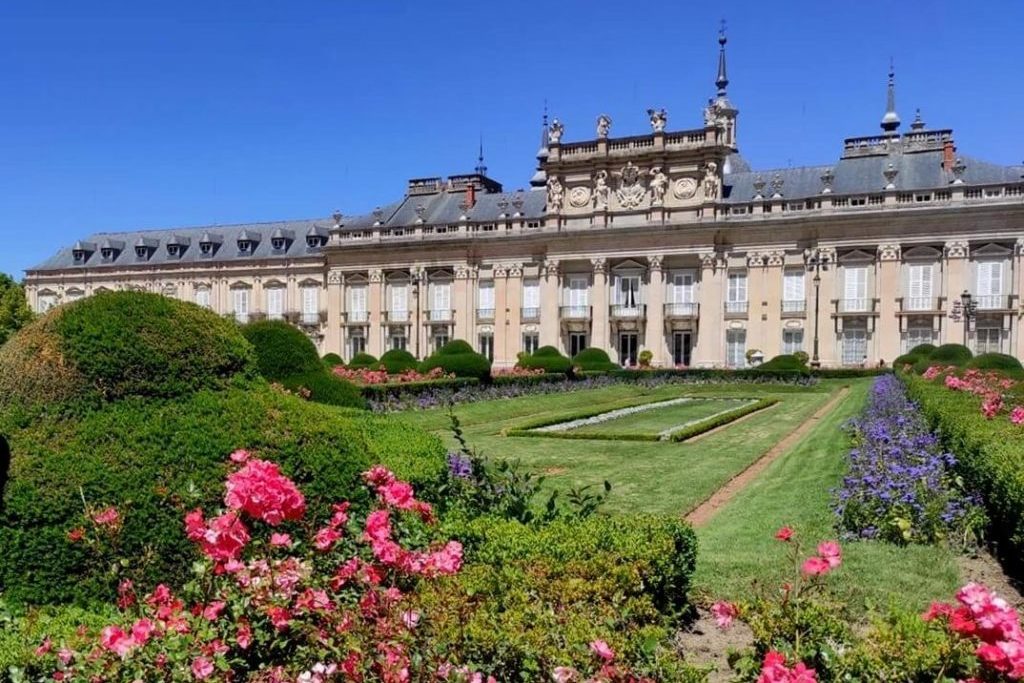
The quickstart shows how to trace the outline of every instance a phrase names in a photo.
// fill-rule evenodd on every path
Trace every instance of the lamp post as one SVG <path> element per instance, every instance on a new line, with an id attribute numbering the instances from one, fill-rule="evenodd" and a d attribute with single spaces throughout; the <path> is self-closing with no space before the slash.
<path id="1" fill-rule="evenodd" d="M 813 282 L 815 291 L 813 352 L 811 360 L 811 367 L 816 368 L 820 367 L 819 342 L 820 293 L 821 276 L 820 271 L 829 269 L 830 255 L 816 248 L 805 252 L 807 270 L 814 273 Z"/>
<path id="2" fill-rule="evenodd" d="M 977 302 L 974 301 L 971 294 L 968 290 L 964 290 L 960 296 L 961 310 L 961 315 L 963 319 L 964 327 L 963 342 L 964 346 L 968 346 L 969 332 L 972 320 L 976 317 L 977 309 Z"/>

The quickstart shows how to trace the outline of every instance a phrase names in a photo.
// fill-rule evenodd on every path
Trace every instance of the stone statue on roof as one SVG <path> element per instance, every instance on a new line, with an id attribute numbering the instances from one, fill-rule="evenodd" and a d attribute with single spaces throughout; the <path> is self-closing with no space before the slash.
<path id="1" fill-rule="evenodd" d="M 647 110 L 652 128 L 655 133 L 664 132 L 667 124 L 667 111 L 663 108 L 658 110 L 652 109 Z"/>
<path id="2" fill-rule="evenodd" d="M 651 178 L 649 185 L 652 201 L 652 205 L 657 206 L 661 206 L 664 202 L 664 198 L 668 183 L 668 177 L 663 171 L 661 167 L 654 167 L 651 171 Z"/>
<path id="3" fill-rule="evenodd" d="M 607 138 L 609 133 L 612 122 L 611 118 L 605 114 L 600 114 L 597 119 L 597 134 L 598 138 Z"/>
<path id="4" fill-rule="evenodd" d="M 599 170 L 595 176 L 594 201 L 595 209 L 600 210 L 607 210 L 608 204 L 610 189 L 607 183 L 608 172 L 604 170 Z"/>
<path id="5" fill-rule="evenodd" d="M 561 139 L 564 131 L 564 126 L 556 117 L 550 124 L 548 132 L 548 144 L 560 144 Z"/>

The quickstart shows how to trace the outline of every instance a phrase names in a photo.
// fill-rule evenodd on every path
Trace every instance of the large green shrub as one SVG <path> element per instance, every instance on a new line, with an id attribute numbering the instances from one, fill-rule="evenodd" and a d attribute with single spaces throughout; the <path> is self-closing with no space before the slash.
<path id="1" fill-rule="evenodd" d="M 999 545 L 1001 553 L 1021 573 L 1024 555 L 1024 427 L 1014 424 L 1004 416 L 994 419 L 986 419 L 980 410 L 980 399 L 967 392 L 951 391 L 938 382 L 930 382 L 920 378 L 906 378 L 911 396 L 920 406 L 932 426 L 940 435 L 946 449 L 957 455 L 959 472 L 964 476 L 967 490 L 979 493 L 983 498 L 991 522 L 989 533 Z"/>
<path id="2" fill-rule="evenodd" d="M 367 353 L 356 353 L 347 365 L 348 368 L 353 369 L 378 369 L 380 365 L 380 361 L 372 355 Z"/>
<path id="3" fill-rule="evenodd" d="M 419 370 L 424 373 L 439 367 L 445 372 L 453 374 L 457 377 L 468 377 L 486 381 L 490 376 L 491 362 L 484 356 L 475 352 L 469 344 L 462 340 L 452 340 L 422 362 Z"/>
<path id="4" fill-rule="evenodd" d="M 334 375 L 322 368 L 307 373 L 290 376 L 281 380 L 280 384 L 290 391 L 297 393 L 315 402 L 334 406 L 364 409 L 367 407 L 359 387 L 352 383 Z"/>
<path id="5" fill-rule="evenodd" d="M 901 370 L 906 366 L 910 366 L 912 367 L 921 360 L 926 359 L 926 357 L 918 356 L 912 353 L 908 353 L 897 357 L 893 362 L 893 369 Z"/>
<path id="6" fill-rule="evenodd" d="M 408 351 L 403 349 L 391 349 L 383 354 L 380 359 L 380 363 L 389 374 L 400 374 L 409 370 L 415 370 L 418 366 L 418 362 L 414 355 Z"/>
<path id="7" fill-rule="evenodd" d="M 252 376 L 254 369 L 252 348 L 234 324 L 201 307 L 154 294 L 135 292 L 104 292 L 57 308 L 13 336 L 0 350 L 0 407 L 63 408 L 71 404 L 96 404 L 131 397 L 164 398 L 182 396 L 204 389 L 220 389 L 242 376 Z"/>
<path id="8" fill-rule="evenodd" d="M 953 365 L 959 367 L 965 366 L 971 359 L 973 354 L 968 347 L 960 344 L 943 344 L 934 350 L 927 358 L 937 365 Z"/>
<path id="9" fill-rule="evenodd" d="M 10 436 L 14 458 L 0 518 L 0 589 L 8 599 L 27 603 L 78 602 L 110 597 L 121 575 L 146 588 L 159 579 L 180 582 L 188 576 L 194 553 L 183 532 L 182 513 L 199 506 L 212 510 L 221 504 L 227 454 L 242 447 L 281 464 L 283 471 L 297 481 L 307 496 L 313 519 L 322 518 L 329 503 L 363 494 L 358 482 L 361 472 L 380 461 L 421 486 L 432 486 L 444 464 L 444 448 L 437 439 L 386 418 L 328 408 L 274 391 L 258 380 L 249 386 L 218 392 L 203 391 L 174 401 L 126 400 L 76 418 L 20 421 L 11 413 L 0 416 L 0 431 Z M 126 566 L 94 556 L 84 543 L 70 543 L 67 531 L 79 526 L 89 527 L 83 516 L 83 499 L 92 507 L 116 506 L 125 522 L 110 551 Z"/>
<path id="10" fill-rule="evenodd" d="M 908 355 L 912 355 L 921 358 L 926 358 L 934 354 L 938 347 L 929 343 L 924 343 L 914 347 L 908 351 Z"/>
<path id="11" fill-rule="evenodd" d="M 801 362 L 795 355 L 789 354 L 777 356 L 757 367 L 757 369 L 762 371 L 771 370 L 794 371 L 809 371 L 805 363 Z"/>
<path id="12" fill-rule="evenodd" d="M 1024 368 L 1019 360 L 1013 356 L 1007 354 L 997 353 L 981 354 L 973 358 L 967 363 L 967 367 L 985 370 L 995 370 L 1015 374 L 1019 374 Z"/>
<path id="13" fill-rule="evenodd" d="M 329 353 L 324 355 L 322 359 L 323 363 L 329 368 L 333 368 L 335 367 L 344 365 L 344 362 L 340 355 L 333 353 Z"/>
<path id="14" fill-rule="evenodd" d="M 279 381 L 291 376 L 323 370 L 323 364 L 313 342 L 298 328 L 284 321 L 272 321 L 268 320 L 247 324 L 242 327 L 242 335 L 254 346 L 258 370 L 269 381 Z"/>
<path id="15" fill-rule="evenodd" d="M 620 369 L 619 366 L 611 361 L 608 355 L 604 350 L 594 347 L 590 347 L 579 352 L 572 359 L 572 365 L 579 368 L 584 371 L 589 371 L 606 372 Z"/>
<path id="16" fill-rule="evenodd" d="M 473 661 L 486 662 L 498 681 L 536 680 L 559 665 L 583 667 L 593 660 L 586 645 L 596 638 L 604 638 L 626 660 L 646 662 L 656 669 L 653 644 L 666 639 L 675 631 L 673 618 L 685 605 L 696 556 L 696 538 L 687 523 L 673 517 L 595 515 L 584 519 L 563 519 L 540 527 L 494 518 L 479 518 L 450 531 L 464 543 L 467 562 L 460 574 L 426 589 L 421 599 L 430 618 L 431 637 L 440 651 L 460 651 Z M 678 669 L 655 671 L 657 680 L 691 680 Z"/>
<path id="17" fill-rule="evenodd" d="M 8 275 L 0 273 L 0 347 L 4 344 L 13 334 L 33 320 L 34 315 L 28 304 L 23 286 L 15 281 Z"/>
<path id="18" fill-rule="evenodd" d="M 542 369 L 547 373 L 567 373 L 571 370 L 572 364 L 569 358 L 563 355 L 553 346 L 544 346 L 539 348 L 532 354 L 528 354 L 519 359 L 518 365 L 523 368 L 534 369 L 538 368 Z"/>

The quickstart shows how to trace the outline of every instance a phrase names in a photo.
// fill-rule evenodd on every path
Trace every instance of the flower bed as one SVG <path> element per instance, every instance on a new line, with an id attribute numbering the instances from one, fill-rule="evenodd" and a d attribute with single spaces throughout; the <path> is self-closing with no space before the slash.
<path id="1" fill-rule="evenodd" d="M 931 431 L 916 405 L 909 400 L 904 385 L 893 374 L 877 378 L 873 384 L 864 413 L 849 423 L 855 445 L 848 457 L 849 470 L 836 494 L 835 511 L 840 529 L 850 535 L 865 538 L 876 538 L 899 543 L 933 543 L 944 540 L 963 543 L 974 536 L 982 524 L 977 501 L 963 493 L 957 485 L 954 470 L 957 464 L 955 456 L 942 450 L 938 439 Z"/>
<path id="2" fill-rule="evenodd" d="M 434 368 L 426 373 L 421 373 L 413 369 L 409 369 L 399 373 L 392 374 L 383 369 L 357 368 L 347 368 L 343 366 L 338 366 L 331 369 L 332 374 L 359 385 L 400 384 L 418 383 L 441 379 L 454 378 L 454 374 L 447 374 L 440 368 Z"/>

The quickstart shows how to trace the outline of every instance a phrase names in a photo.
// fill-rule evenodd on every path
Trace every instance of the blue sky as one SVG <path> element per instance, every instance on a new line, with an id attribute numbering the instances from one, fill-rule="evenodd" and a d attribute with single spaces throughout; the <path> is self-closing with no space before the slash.
<path id="1" fill-rule="evenodd" d="M 718 19 L 728 20 L 730 97 L 739 110 L 740 150 L 757 169 L 827 162 L 838 157 L 842 137 L 878 132 L 890 55 L 896 62 L 898 108 L 906 126 L 919 106 L 929 126 L 953 128 L 961 152 L 1007 165 L 1024 159 L 1021 29 L 1024 25 L 1024 4 L 1018 0 L 975 2 L 716 2 L 363 2 L 292 0 L 137 2 L 13 2 L 0 5 L 0 270 L 16 274 L 91 231 L 229 223 L 364 212 L 401 195 L 407 178 L 465 172 L 473 168 L 481 133 L 490 174 L 511 189 L 526 186 L 534 167 L 543 103 L 566 124 L 566 141 L 592 136 L 597 113 L 611 115 L 614 135 L 647 132 L 646 108 L 667 107 L 670 129 L 700 126 L 702 105 L 713 92 Z"/>

